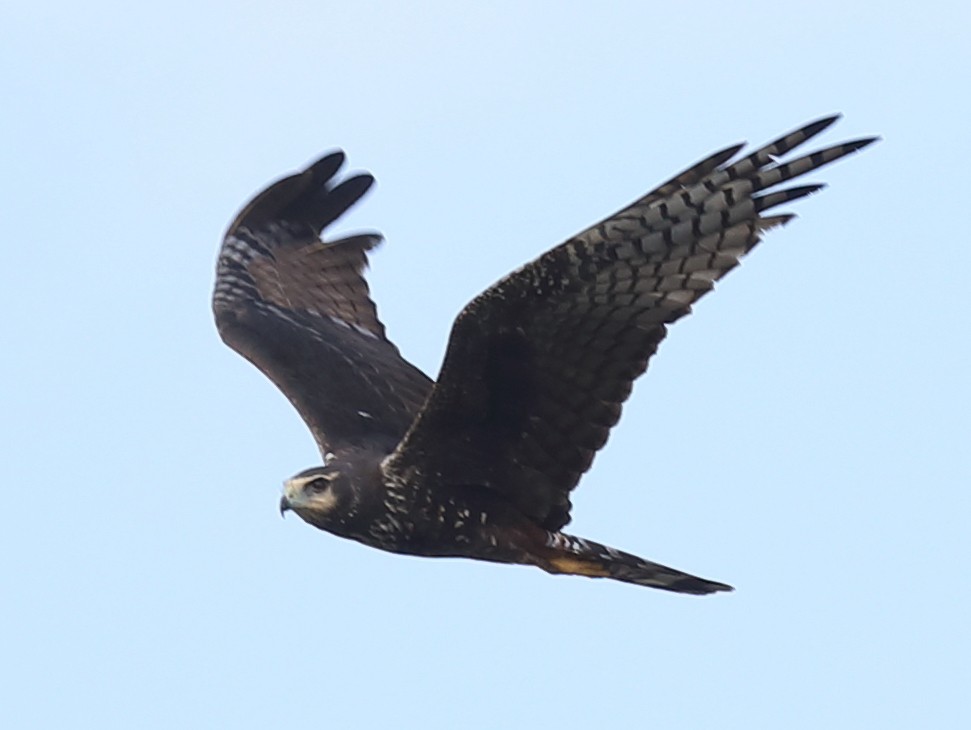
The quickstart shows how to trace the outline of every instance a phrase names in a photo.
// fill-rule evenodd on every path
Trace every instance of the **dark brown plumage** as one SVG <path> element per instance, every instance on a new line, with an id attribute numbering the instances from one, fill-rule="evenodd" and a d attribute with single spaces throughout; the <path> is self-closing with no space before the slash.
<path id="1" fill-rule="evenodd" d="M 280 509 L 292 509 L 314 526 L 388 551 L 431 556 L 458 556 L 535 565 L 551 572 L 604 577 L 691 594 L 730 590 L 728 586 L 689 575 L 561 532 L 570 519 L 570 493 L 606 441 L 636 378 L 644 371 L 671 323 L 690 312 L 692 304 L 759 242 L 762 232 L 788 222 L 789 214 L 764 215 L 768 210 L 818 191 L 820 184 L 771 189 L 867 146 L 873 137 L 840 144 L 783 163 L 777 159 L 834 123 L 833 116 L 798 129 L 730 164 L 742 145 L 720 151 L 677 175 L 636 202 L 527 264 L 474 299 L 457 317 L 437 384 L 405 360 L 386 337 L 363 277 L 368 252 L 382 240 L 378 233 L 365 233 L 322 242 L 319 234 L 365 194 L 374 179 L 365 173 L 336 181 L 344 153 L 330 153 L 305 171 L 275 183 L 247 205 L 228 229 L 219 257 L 213 307 L 221 337 L 276 382 L 309 424 L 326 464 L 288 480 Z"/>

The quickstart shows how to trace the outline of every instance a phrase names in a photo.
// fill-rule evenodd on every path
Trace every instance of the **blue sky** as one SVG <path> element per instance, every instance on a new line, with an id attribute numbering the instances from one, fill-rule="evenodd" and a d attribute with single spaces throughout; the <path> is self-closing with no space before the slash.
<path id="1" fill-rule="evenodd" d="M 959 727 L 969 722 L 969 408 L 967 183 L 971 19 L 964 4 L 602 3 L 168 3 L 158 7 L 96 2 L 7 7 L 0 34 L 2 222 L 0 404 L 3 504 L 0 510 L 0 700 L 5 728 L 460 727 L 749 728 Z M 534 569 L 388 555 L 331 537 L 276 512 L 281 480 L 319 459 L 296 412 L 261 374 L 219 342 L 208 310 L 214 262 L 221 233 L 240 205 L 261 186 L 339 145 L 380 184 L 340 227 L 379 228 L 388 241 L 372 258 L 371 286 L 390 334 L 410 360 L 435 375 L 454 314 L 489 283 L 708 153 L 744 138 L 755 144 L 835 110 L 846 116 L 820 143 L 879 133 L 881 144 L 813 176 L 831 188 L 793 207 L 801 218 L 769 239 L 669 336 L 575 499 L 573 532 L 736 586 L 736 593 L 699 599 L 602 581 L 550 577 Z"/>

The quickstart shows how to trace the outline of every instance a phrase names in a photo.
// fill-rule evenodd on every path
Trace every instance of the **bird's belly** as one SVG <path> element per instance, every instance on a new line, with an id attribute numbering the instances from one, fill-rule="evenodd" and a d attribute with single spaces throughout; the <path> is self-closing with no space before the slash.
<path id="1" fill-rule="evenodd" d="M 421 508 L 390 511 L 375 520 L 365 542 L 381 549 L 397 553 L 430 557 L 464 557 L 503 562 L 517 562 L 519 553 L 506 537 L 508 532 L 505 525 L 508 520 L 501 510 L 478 504 L 473 501 L 454 498 L 431 504 L 425 503 Z"/>

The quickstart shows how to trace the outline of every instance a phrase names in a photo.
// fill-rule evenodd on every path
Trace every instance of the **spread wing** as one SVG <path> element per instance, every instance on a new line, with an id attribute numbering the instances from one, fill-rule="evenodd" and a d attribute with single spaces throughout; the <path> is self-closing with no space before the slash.
<path id="1" fill-rule="evenodd" d="M 364 233 L 326 242 L 320 239 L 321 231 L 347 211 L 373 185 L 373 178 L 365 173 L 336 182 L 335 177 L 345 158 L 341 151 L 329 154 L 301 173 L 280 180 L 255 197 L 228 228 L 218 259 L 213 308 L 218 329 L 224 341 L 265 373 L 291 401 L 310 428 L 323 454 L 347 447 L 386 444 L 389 450 L 403 437 L 431 388 L 432 380 L 401 357 L 397 348 L 387 339 L 363 276 L 369 251 L 381 242 L 380 234 Z"/>
<path id="2" fill-rule="evenodd" d="M 636 378 L 643 373 L 671 323 L 688 314 L 692 305 L 758 243 L 763 232 L 791 220 L 791 214 L 765 215 L 769 209 L 814 193 L 821 185 L 771 189 L 857 150 L 874 140 L 864 139 L 833 146 L 784 163 L 776 159 L 825 129 L 837 119 L 833 116 L 796 130 L 730 164 L 741 145 L 719 152 L 691 167 L 636 202 L 543 255 L 502 280 L 470 302 L 454 323 L 439 380 L 422 412 L 384 468 L 402 474 L 415 471 L 440 474 L 447 482 L 485 485 L 499 491 L 548 529 L 559 529 L 570 520 L 569 494 L 607 439 Z"/>

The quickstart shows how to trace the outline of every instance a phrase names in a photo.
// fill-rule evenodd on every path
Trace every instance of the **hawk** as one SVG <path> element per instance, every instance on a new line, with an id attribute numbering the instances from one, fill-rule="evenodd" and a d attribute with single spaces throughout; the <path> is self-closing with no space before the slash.
<path id="1" fill-rule="evenodd" d="M 346 156 L 338 150 L 262 191 L 245 206 L 228 228 L 218 258 L 212 309 L 222 340 L 264 372 L 290 400 L 311 430 L 325 462 L 286 480 L 280 505 L 317 528 L 387 551 L 422 556 L 448 556 L 536 566 L 551 573 L 600 577 L 692 595 L 732 590 L 728 585 L 698 577 L 562 531 L 571 519 L 570 495 L 619 420 L 622 406 L 673 322 L 681 318 L 772 229 L 786 224 L 794 215 L 769 211 L 822 189 L 822 184 L 777 187 L 871 144 L 876 138 L 855 139 L 785 161 L 779 158 L 823 131 L 839 117 L 834 115 L 803 126 L 734 161 L 743 144 L 730 146 L 691 166 L 626 207 L 514 271 L 472 300 L 455 319 L 437 383 L 404 359 L 385 333 L 364 277 L 368 253 L 383 240 L 372 231 L 327 240 L 321 233 L 360 199 L 375 181 L 370 174 L 338 175 Z"/>

